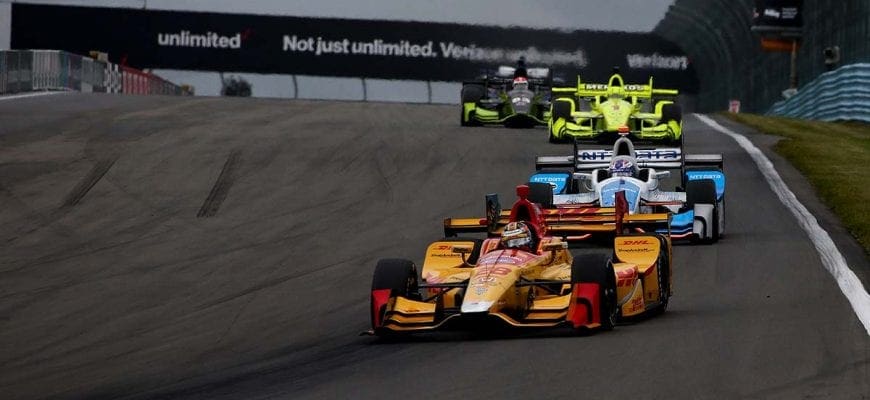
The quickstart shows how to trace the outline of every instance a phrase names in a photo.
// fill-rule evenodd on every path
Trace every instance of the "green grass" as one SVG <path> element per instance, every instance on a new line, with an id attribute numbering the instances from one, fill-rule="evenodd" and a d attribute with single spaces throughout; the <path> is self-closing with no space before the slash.
<path id="1" fill-rule="evenodd" d="M 792 163 L 812 184 L 820 197 L 833 211 L 864 248 L 866 254 L 870 254 L 870 193 L 870 125 L 857 122 L 834 123 L 778 117 L 762 116 L 751 114 L 722 114 L 736 121 L 754 128 L 760 132 L 785 137 L 773 149 Z"/>

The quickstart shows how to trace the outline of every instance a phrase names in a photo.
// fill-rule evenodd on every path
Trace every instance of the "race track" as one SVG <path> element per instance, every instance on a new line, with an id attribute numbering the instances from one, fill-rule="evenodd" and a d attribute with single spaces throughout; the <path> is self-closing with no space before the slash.
<path id="1" fill-rule="evenodd" d="M 724 153 L 728 178 L 727 235 L 718 245 L 675 247 L 674 296 L 667 314 L 609 332 L 581 337 L 542 334 L 487 337 L 457 334 L 429 336 L 387 344 L 357 333 L 367 329 L 371 275 L 377 258 L 402 257 L 420 262 L 427 243 L 440 237 L 443 216 L 480 216 L 485 192 L 497 192 L 510 203 L 514 186 L 529 176 L 535 155 L 566 155 L 571 147 L 547 144 L 545 131 L 459 127 L 457 106 L 309 101 L 63 94 L 0 102 L 0 397 L 5 399 L 56 398 L 365 399 L 396 398 L 657 398 L 857 399 L 870 397 L 870 337 L 790 213 L 777 200 L 748 156 L 731 139 L 686 116 L 687 151 Z M 827 213 L 821 217 L 866 285 L 868 260 Z M 810 209 L 826 212 L 794 172 L 774 159 Z M 771 138 L 754 135 L 753 140 L 768 146 Z"/>

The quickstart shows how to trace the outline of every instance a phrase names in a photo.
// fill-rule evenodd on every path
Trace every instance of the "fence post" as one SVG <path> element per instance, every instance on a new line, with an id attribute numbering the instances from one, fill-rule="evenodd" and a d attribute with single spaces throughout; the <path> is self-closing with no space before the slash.
<path id="1" fill-rule="evenodd" d="M 293 97 L 294 99 L 298 99 L 298 88 L 297 77 L 294 73 L 294 75 L 292 75 L 293 89 Z"/>
<path id="2" fill-rule="evenodd" d="M 7 68 L 6 66 L 7 62 L 6 60 L 8 53 L 7 51 L 0 51 L 0 94 L 6 93 L 7 89 L 6 81 L 7 79 Z"/>

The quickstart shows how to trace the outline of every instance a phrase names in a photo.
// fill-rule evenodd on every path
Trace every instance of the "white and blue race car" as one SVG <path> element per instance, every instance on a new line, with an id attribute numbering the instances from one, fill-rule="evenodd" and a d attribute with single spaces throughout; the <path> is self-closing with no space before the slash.
<path id="1" fill-rule="evenodd" d="M 575 143 L 573 155 L 565 157 L 542 156 L 536 159 L 536 173 L 529 178 L 531 183 L 548 183 L 552 188 L 552 194 L 539 192 L 536 200 L 546 207 L 590 209 L 614 206 L 617 191 L 624 191 L 630 214 L 671 213 L 670 236 L 674 239 L 688 239 L 694 242 L 709 243 L 716 242 L 724 232 L 724 196 L 726 179 L 723 170 L 723 160 L 721 154 L 690 155 L 684 154 L 681 148 L 664 148 L 636 149 L 630 140 L 623 136 L 616 140 L 612 150 L 600 149 L 582 149 Z M 671 176 L 671 169 L 680 172 L 680 183 L 674 190 L 668 191 L 661 188 Z"/>

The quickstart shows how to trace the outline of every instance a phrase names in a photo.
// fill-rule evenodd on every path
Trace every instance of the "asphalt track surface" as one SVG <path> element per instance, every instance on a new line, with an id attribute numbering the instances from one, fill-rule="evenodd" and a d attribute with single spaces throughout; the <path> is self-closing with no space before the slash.
<path id="1" fill-rule="evenodd" d="M 389 344 L 357 334 L 367 328 L 371 275 L 377 258 L 404 257 L 420 262 L 427 243 L 441 236 L 442 217 L 481 215 L 486 192 L 497 192 L 509 204 L 514 186 L 529 175 L 535 155 L 567 154 L 569 147 L 547 144 L 544 131 L 459 127 L 456 106 L 67 94 L 0 102 L 0 397 L 5 399 L 54 398 L 283 398 L 298 399 L 369 398 L 663 398 L 870 399 L 870 338 L 789 212 L 778 202 L 748 156 L 733 141 L 688 116 L 685 123 L 687 151 L 724 153 L 728 178 L 726 238 L 714 246 L 680 246 L 675 249 L 675 293 L 667 314 L 595 335 L 577 337 L 554 332 L 427 335 Z M 832 235 L 867 286 L 868 260 L 793 169 L 772 155 L 781 174 Z M 743 130 L 758 144 L 768 146 L 772 139 Z"/>

